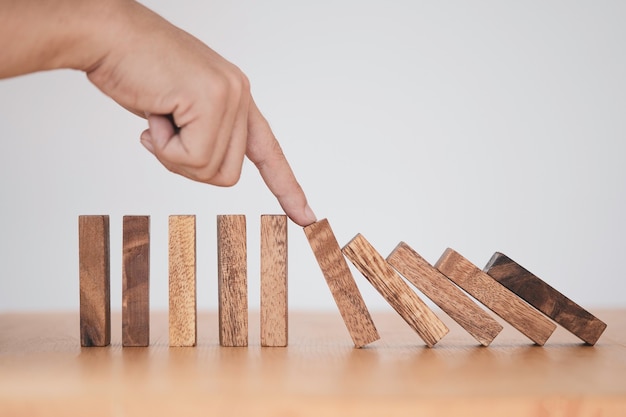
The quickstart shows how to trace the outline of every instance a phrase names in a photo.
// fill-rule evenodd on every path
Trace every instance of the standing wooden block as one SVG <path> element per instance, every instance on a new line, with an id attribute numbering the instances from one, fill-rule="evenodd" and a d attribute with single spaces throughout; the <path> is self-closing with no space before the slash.
<path id="1" fill-rule="evenodd" d="M 261 346 L 283 347 L 288 345 L 288 254 L 287 215 L 262 215 L 261 220 L 261 296 L 260 304 L 261 312 L 260 328 L 261 332 Z"/>
<path id="2" fill-rule="evenodd" d="M 109 215 L 91 215 L 89 216 L 79 216 L 79 275 L 80 297 L 80 332 L 81 346 L 85 347 L 98 346 L 106 346 L 110 344 L 111 329 L 110 318 L 110 270 L 109 247 Z"/>
<path id="3" fill-rule="evenodd" d="M 219 338 L 221 346 L 239 347 L 248 346 L 248 314 L 247 291 L 247 258 L 246 235 L 246 220 L 244 215 L 218 215 L 217 219 L 218 247 L 218 283 L 219 303 L 218 307 L 219 323 Z"/>
<path id="4" fill-rule="evenodd" d="M 196 276 L 196 220 L 194 215 L 174 215 L 169 217 L 169 345 L 173 347 L 186 346 L 195 346 L 197 338 Z"/>
<path id="5" fill-rule="evenodd" d="M 480 343 L 487 347 L 499 333 L 504 328 L 486 312 L 478 306 L 444 275 L 432 266 L 408 245 L 401 241 L 387 259 L 387 262 L 460 325 Z"/>
<path id="6" fill-rule="evenodd" d="M 364 276 L 401 316 L 418 334 L 429 347 L 433 347 L 439 340 L 450 331 L 447 327 L 426 305 L 419 297 L 391 267 L 384 259 L 361 234 L 358 234 L 342 249 L 344 253 Z"/>
<path id="7" fill-rule="evenodd" d="M 150 216 L 123 216 L 123 245 L 122 268 L 122 346 L 149 346 L 149 281 L 150 239 Z"/>
<path id="8" fill-rule="evenodd" d="M 588 344 L 594 345 L 605 329 L 606 324 L 514 261 L 505 255 L 497 252 L 493 256 L 484 269 L 485 272 L 517 295 Z"/>
<path id="9" fill-rule="evenodd" d="M 442 255 L 435 265 L 441 272 L 474 297 L 538 345 L 543 345 L 557 327 L 537 311 L 526 303 L 513 293 L 498 283 L 462 256 L 449 247 Z"/>
<path id="10" fill-rule="evenodd" d="M 379 335 L 343 255 L 333 232 L 327 220 L 323 219 L 304 228 L 305 233 L 316 258 L 347 328 L 356 347 L 360 348 L 379 339 Z"/>

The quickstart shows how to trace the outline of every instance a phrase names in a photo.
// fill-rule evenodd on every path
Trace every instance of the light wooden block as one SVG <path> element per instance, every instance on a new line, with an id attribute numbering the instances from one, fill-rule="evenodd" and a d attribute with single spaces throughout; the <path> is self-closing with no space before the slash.
<path id="1" fill-rule="evenodd" d="M 109 247 L 109 215 L 89 215 L 87 216 L 79 216 L 79 276 L 80 298 L 80 334 L 81 346 L 85 347 L 96 346 L 106 346 L 110 344 L 111 332 L 110 305 L 110 270 Z"/>
<path id="2" fill-rule="evenodd" d="M 606 328 L 606 324 L 532 273 L 502 253 L 495 253 L 484 269 L 486 273 L 537 309 L 588 344 L 594 345 Z"/>
<path id="3" fill-rule="evenodd" d="M 262 215 L 261 220 L 261 278 L 260 321 L 261 345 L 269 347 L 286 347 L 288 343 L 288 229 L 287 215 Z"/>
<path id="4" fill-rule="evenodd" d="M 238 347 L 248 346 L 248 313 L 247 290 L 247 257 L 246 234 L 246 220 L 244 215 L 218 215 L 217 219 L 218 249 L 218 283 L 219 303 L 218 307 L 219 323 L 219 338 L 221 346 Z"/>
<path id="5" fill-rule="evenodd" d="M 379 335 L 352 275 L 328 221 L 324 219 L 303 228 L 314 254 L 352 339 L 357 348 L 362 347 L 379 339 Z"/>
<path id="6" fill-rule="evenodd" d="M 342 250 L 346 256 L 364 276 L 401 316 L 418 334 L 429 347 L 433 347 L 439 340 L 450 331 L 447 327 L 426 305 L 419 297 L 393 269 L 385 260 L 361 234 L 357 234 Z"/>
<path id="7" fill-rule="evenodd" d="M 488 346 L 499 333 L 504 328 L 486 312 L 472 301 L 469 297 L 440 272 L 432 266 L 406 243 L 400 242 L 394 250 L 387 258 L 387 262 L 393 267 L 420 291 L 431 300 L 469 333 L 482 345 Z"/>
<path id="8" fill-rule="evenodd" d="M 169 217 L 169 345 L 173 347 L 196 346 L 197 334 L 196 278 L 196 219 L 194 215 L 174 215 Z"/>
<path id="9" fill-rule="evenodd" d="M 547 319 L 540 313 L 517 296 L 452 249 L 448 248 L 436 263 L 435 267 L 455 283 L 538 345 L 544 345 L 557 326 Z"/>
<path id="10" fill-rule="evenodd" d="M 149 346 L 149 291 L 150 261 L 150 216 L 123 216 L 122 287 L 122 346 Z"/>

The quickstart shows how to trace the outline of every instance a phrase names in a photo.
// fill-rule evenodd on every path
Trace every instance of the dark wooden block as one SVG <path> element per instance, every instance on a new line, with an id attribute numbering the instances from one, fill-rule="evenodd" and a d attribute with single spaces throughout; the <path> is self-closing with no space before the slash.
<path id="1" fill-rule="evenodd" d="M 606 324 L 520 265 L 502 253 L 496 252 L 485 267 L 484 271 L 493 278 L 543 313 L 588 344 L 594 345 L 606 328 Z"/>

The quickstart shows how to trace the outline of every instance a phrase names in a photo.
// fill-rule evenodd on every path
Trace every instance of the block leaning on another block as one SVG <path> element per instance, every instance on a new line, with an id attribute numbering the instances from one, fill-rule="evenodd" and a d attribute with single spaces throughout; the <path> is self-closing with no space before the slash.
<path id="1" fill-rule="evenodd" d="M 288 245 L 287 232 L 288 228 L 287 215 L 262 215 L 261 220 L 261 283 L 260 318 L 261 346 L 283 347 L 288 345 L 288 298 L 287 294 L 288 286 Z"/>
<path id="2" fill-rule="evenodd" d="M 538 345 L 543 345 L 557 327 L 540 313 L 517 296 L 452 249 L 448 248 L 442 255 L 435 265 L 441 272 L 466 291 Z"/>
<path id="3" fill-rule="evenodd" d="M 543 313 L 588 344 L 594 345 L 606 328 L 606 324 L 517 263 L 502 253 L 495 253 L 484 269 L 486 273 Z"/>

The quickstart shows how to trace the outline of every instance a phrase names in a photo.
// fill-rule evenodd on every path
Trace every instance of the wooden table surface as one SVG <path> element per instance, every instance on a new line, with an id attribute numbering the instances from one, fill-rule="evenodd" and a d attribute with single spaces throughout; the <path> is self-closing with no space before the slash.
<path id="1" fill-rule="evenodd" d="M 584 345 L 575 337 L 559 327 L 543 348 L 536 345 L 508 325 L 489 347 L 481 347 L 457 325 L 438 312 L 452 331 L 431 349 L 393 312 L 371 312 L 382 339 L 363 349 L 355 349 L 338 313 L 291 313 L 289 317 L 289 346 L 285 348 L 260 348 L 258 315 L 250 315 L 250 348 L 223 348 L 218 345 L 217 318 L 216 313 L 200 313 L 198 325 L 198 346 L 194 348 L 168 348 L 167 313 L 154 313 L 151 319 L 151 346 L 147 348 L 121 348 L 121 317 L 113 314 L 112 346 L 104 348 L 80 348 L 79 343 L 79 313 L 23 314 L 0 314 L 0 415 L 124 416 L 140 415 L 161 416 L 253 416 L 384 416 L 405 415 L 449 416 L 460 415 L 505 416 L 626 416 L 626 310 L 592 311 L 609 326 L 595 346 Z"/>

